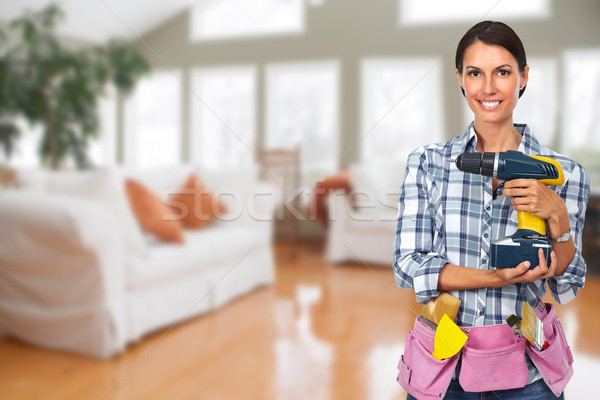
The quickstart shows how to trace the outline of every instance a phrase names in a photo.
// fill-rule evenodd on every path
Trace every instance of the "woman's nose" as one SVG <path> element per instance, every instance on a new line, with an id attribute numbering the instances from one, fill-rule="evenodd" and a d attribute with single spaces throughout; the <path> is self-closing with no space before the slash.
<path id="1" fill-rule="evenodd" d="M 484 88 L 483 88 L 485 93 L 494 93 L 496 90 L 495 83 L 493 77 L 489 77 L 485 79 Z"/>

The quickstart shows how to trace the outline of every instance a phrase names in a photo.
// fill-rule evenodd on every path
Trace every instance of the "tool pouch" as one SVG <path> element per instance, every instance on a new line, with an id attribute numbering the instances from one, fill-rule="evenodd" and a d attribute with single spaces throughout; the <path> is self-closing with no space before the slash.
<path id="1" fill-rule="evenodd" d="M 462 362 L 459 377 L 460 384 L 465 391 L 472 392 L 480 392 L 496 390 L 503 390 L 524 387 L 527 383 L 529 375 L 525 357 L 526 340 L 518 335 L 514 335 L 511 327 L 507 324 L 501 324 L 462 329 L 470 337 L 462 350 Z"/>
<path id="2" fill-rule="evenodd" d="M 560 396 L 573 374 L 573 369 L 572 364 L 574 360 L 566 339 L 562 325 L 556 314 L 553 305 L 549 303 L 544 303 L 540 301 L 534 311 L 543 323 L 545 340 L 549 343 L 549 347 L 539 351 L 531 346 L 527 346 L 526 352 L 542 376 L 546 383 L 557 396 Z"/>
<path id="3" fill-rule="evenodd" d="M 458 360 L 458 354 L 450 358 L 442 360 L 438 360 L 433 357 L 435 331 L 416 318 L 413 330 L 408 333 L 405 345 L 405 349 L 404 353 L 401 357 L 398 366 L 399 372 L 397 380 L 402 387 L 411 395 L 421 400 L 439 399 L 444 397 Z"/>

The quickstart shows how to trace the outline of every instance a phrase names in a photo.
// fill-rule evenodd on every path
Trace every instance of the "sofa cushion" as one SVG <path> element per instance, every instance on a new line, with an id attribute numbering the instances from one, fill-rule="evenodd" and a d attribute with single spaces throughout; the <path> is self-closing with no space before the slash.
<path id="1" fill-rule="evenodd" d="M 226 212 L 226 208 L 209 190 L 198 178 L 195 174 L 191 174 L 183 187 L 177 193 L 170 195 L 168 203 L 173 210 L 173 214 L 181 214 L 180 221 L 184 227 L 192 229 L 200 229 L 215 221 L 218 215 L 222 215 Z"/>
<path id="2" fill-rule="evenodd" d="M 218 169 L 197 168 L 196 172 L 197 176 L 201 178 L 203 183 L 205 184 L 226 208 L 225 215 L 219 217 L 219 219 L 230 220 L 239 216 L 239 212 L 247 206 L 256 190 L 258 181 L 258 167 L 255 163 L 241 168 L 235 168 L 231 167 Z"/>
<path id="3" fill-rule="evenodd" d="M 30 168 L 23 167 L 25 168 L 18 168 L 16 171 L 16 187 L 20 189 L 31 191 L 38 191 L 43 192 L 47 191 L 47 187 L 48 175 L 52 172 L 48 171 L 37 168 L 28 167 Z"/>
<path id="4" fill-rule="evenodd" d="M 218 190 L 227 193 L 231 191 L 238 191 L 246 193 L 252 190 L 254 185 L 259 179 L 259 170 L 258 165 L 252 164 L 247 166 L 235 168 L 231 167 L 217 169 L 197 168 L 196 173 L 203 181 L 207 186 L 214 190 Z"/>
<path id="5" fill-rule="evenodd" d="M 173 215 L 172 208 L 163 203 L 161 199 L 148 188 L 144 185 L 132 179 L 127 179 L 125 183 L 127 195 L 134 213 L 143 229 L 157 238 L 164 241 L 176 243 L 184 243 L 184 238 L 181 224 L 177 219 L 173 219 Z"/>
<path id="6" fill-rule="evenodd" d="M 150 247 L 150 256 L 146 259 L 140 259 L 136 257 L 131 257 L 128 263 L 127 274 L 128 290 L 139 290 L 162 284 L 170 280 L 180 279 L 191 274 L 200 274 L 211 269 L 216 265 L 225 263 L 232 268 L 250 251 L 256 246 L 270 243 L 270 231 L 260 226 L 254 227 L 237 224 L 233 222 L 218 222 L 200 230 L 186 232 L 186 243 L 180 246 L 162 242 Z"/>
<path id="7" fill-rule="evenodd" d="M 37 169 L 17 169 L 17 188 L 25 190 L 55 194 L 96 201 L 102 204 L 117 218 L 123 232 L 127 249 L 141 256 L 146 256 L 149 252 L 142 232 L 128 204 L 123 185 L 113 169 L 100 168 L 95 170 L 77 171 L 52 171 Z"/>
<path id="8" fill-rule="evenodd" d="M 119 167 L 118 171 L 124 183 L 127 179 L 132 179 L 142 184 L 148 188 L 160 198 L 165 200 L 172 193 L 176 193 L 186 182 L 190 174 L 194 172 L 193 167 L 189 165 L 175 165 L 171 166 L 159 167 L 141 169 L 130 167 Z"/>

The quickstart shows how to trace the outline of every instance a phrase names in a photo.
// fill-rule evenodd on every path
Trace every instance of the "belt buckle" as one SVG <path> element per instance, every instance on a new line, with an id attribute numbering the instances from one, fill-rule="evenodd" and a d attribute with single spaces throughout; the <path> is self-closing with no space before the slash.
<path id="1" fill-rule="evenodd" d="M 544 312 L 546 309 L 545 305 L 541 299 L 538 302 L 538 303 L 536 307 L 542 312 Z"/>

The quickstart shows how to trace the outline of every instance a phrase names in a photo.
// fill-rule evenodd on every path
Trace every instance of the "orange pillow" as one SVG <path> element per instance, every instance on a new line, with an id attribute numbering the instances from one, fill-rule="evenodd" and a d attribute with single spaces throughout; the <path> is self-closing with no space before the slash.
<path id="1" fill-rule="evenodd" d="M 181 223 L 177 220 L 171 220 L 164 218 L 173 214 L 172 209 L 163 203 L 160 198 L 145 186 L 135 180 L 127 179 L 125 183 L 127 196 L 131 206 L 138 221 L 144 230 L 165 242 L 184 243 L 184 238 Z"/>
<path id="2" fill-rule="evenodd" d="M 172 212 L 181 214 L 181 222 L 184 227 L 194 229 L 199 229 L 205 227 L 215 220 L 217 216 L 226 212 L 226 207 L 215 197 L 211 193 L 195 174 L 191 174 L 186 182 L 180 191 L 170 196 L 169 203 L 171 207 L 178 210 Z"/>

